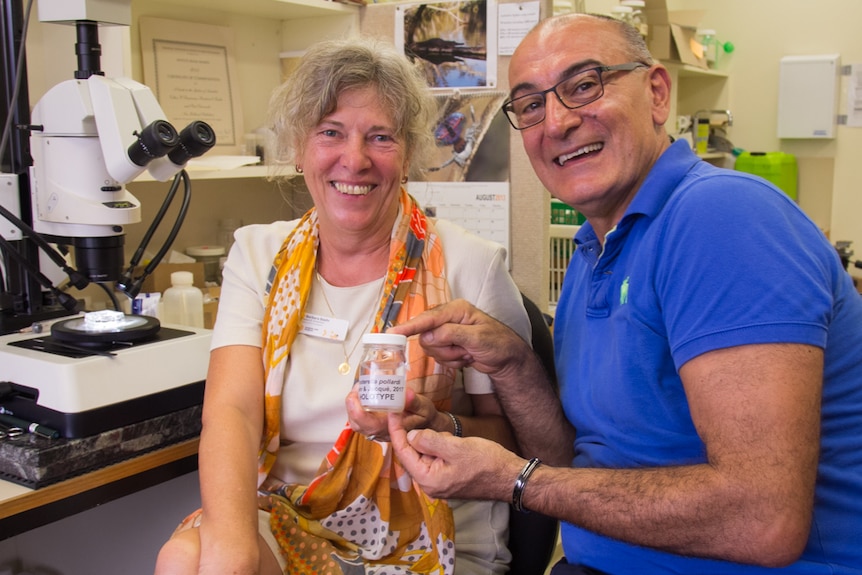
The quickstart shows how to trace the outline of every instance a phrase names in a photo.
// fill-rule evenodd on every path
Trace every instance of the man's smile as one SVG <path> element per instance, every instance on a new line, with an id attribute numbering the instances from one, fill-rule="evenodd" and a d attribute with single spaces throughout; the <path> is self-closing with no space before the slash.
<path id="1" fill-rule="evenodd" d="M 603 143 L 595 143 L 582 147 L 572 153 L 560 155 L 554 160 L 559 166 L 563 166 L 567 162 L 572 159 L 584 156 L 584 155 L 601 150 L 603 147 Z"/>

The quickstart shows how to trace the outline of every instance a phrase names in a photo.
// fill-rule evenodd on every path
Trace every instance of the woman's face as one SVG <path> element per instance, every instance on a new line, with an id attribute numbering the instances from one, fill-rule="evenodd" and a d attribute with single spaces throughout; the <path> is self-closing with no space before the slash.
<path id="1" fill-rule="evenodd" d="M 397 203 L 402 175 L 407 173 L 406 143 L 397 135 L 390 111 L 383 106 L 375 87 L 350 89 L 339 96 L 335 111 L 325 117 L 310 131 L 303 148 L 301 163 L 307 185 L 321 220 L 321 225 L 332 224 L 339 230 L 347 232 L 389 233 L 397 213 Z"/>

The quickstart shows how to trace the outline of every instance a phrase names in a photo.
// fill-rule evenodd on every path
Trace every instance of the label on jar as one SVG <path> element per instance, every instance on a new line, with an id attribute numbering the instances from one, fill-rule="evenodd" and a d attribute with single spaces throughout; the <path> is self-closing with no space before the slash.
<path id="1" fill-rule="evenodd" d="M 403 411 L 405 403 L 405 376 L 396 374 L 377 374 L 373 373 L 360 375 L 359 380 L 358 392 L 361 405 L 368 411 Z"/>

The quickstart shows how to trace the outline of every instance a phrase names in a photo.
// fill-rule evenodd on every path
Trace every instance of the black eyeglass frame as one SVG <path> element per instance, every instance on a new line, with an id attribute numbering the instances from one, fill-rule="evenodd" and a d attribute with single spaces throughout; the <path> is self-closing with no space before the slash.
<path id="1" fill-rule="evenodd" d="M 649 69 L 650 65 L 640 62 L 629 62 L 624 64 L 614 65 L 606 65 L 598 66 L 579 71 L 563 79 L 553 86 L 539 92 L 533 92 L 514 98 L 503 103 L 502 109 L 508 121 L 513 128 L 520 131 L 532 127 L 541 123 L 545 120 L 545 115 L 537 122 L 521 127 L 517 126 L 514 119 L 509 115 L 515 113 L 512 107 L 513 103 L 525 98 L 540 96 L 545 102 L 547 94 L 552 92 L 563 106 L 571 110 L 577 109 L 592 103 L 601 98 L 604 94 L 604 86 L 603 73 L 614 71 L 632 71 L 642 67 Z M 590 72 L 596 72 L 599 80 L 600 90 L 597 96 L 591 100 L 574 106 L 570 106 L 565 102 L 557 91 L 558 87 L 576 77 Z"/>

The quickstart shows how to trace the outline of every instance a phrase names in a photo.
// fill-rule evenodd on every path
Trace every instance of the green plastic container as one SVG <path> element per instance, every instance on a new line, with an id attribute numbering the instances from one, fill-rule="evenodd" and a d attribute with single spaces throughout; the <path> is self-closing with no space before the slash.
<path id="1" fill-rule="evenodd" d="M 551 224 L 572 225 L 582 225 L 585 221 L 584 216 L 566 204 L 556 199 L 551 199 Z"/>
<path id="2" fill-rule="evenodd" d="M 797 161 L 794 155 L 781 152 L 744 152 L 736 158 L 735 166 L 736 170 L 757 175 L 773 183 L 795 201 L 797 201 L 798 171 Z"/>

